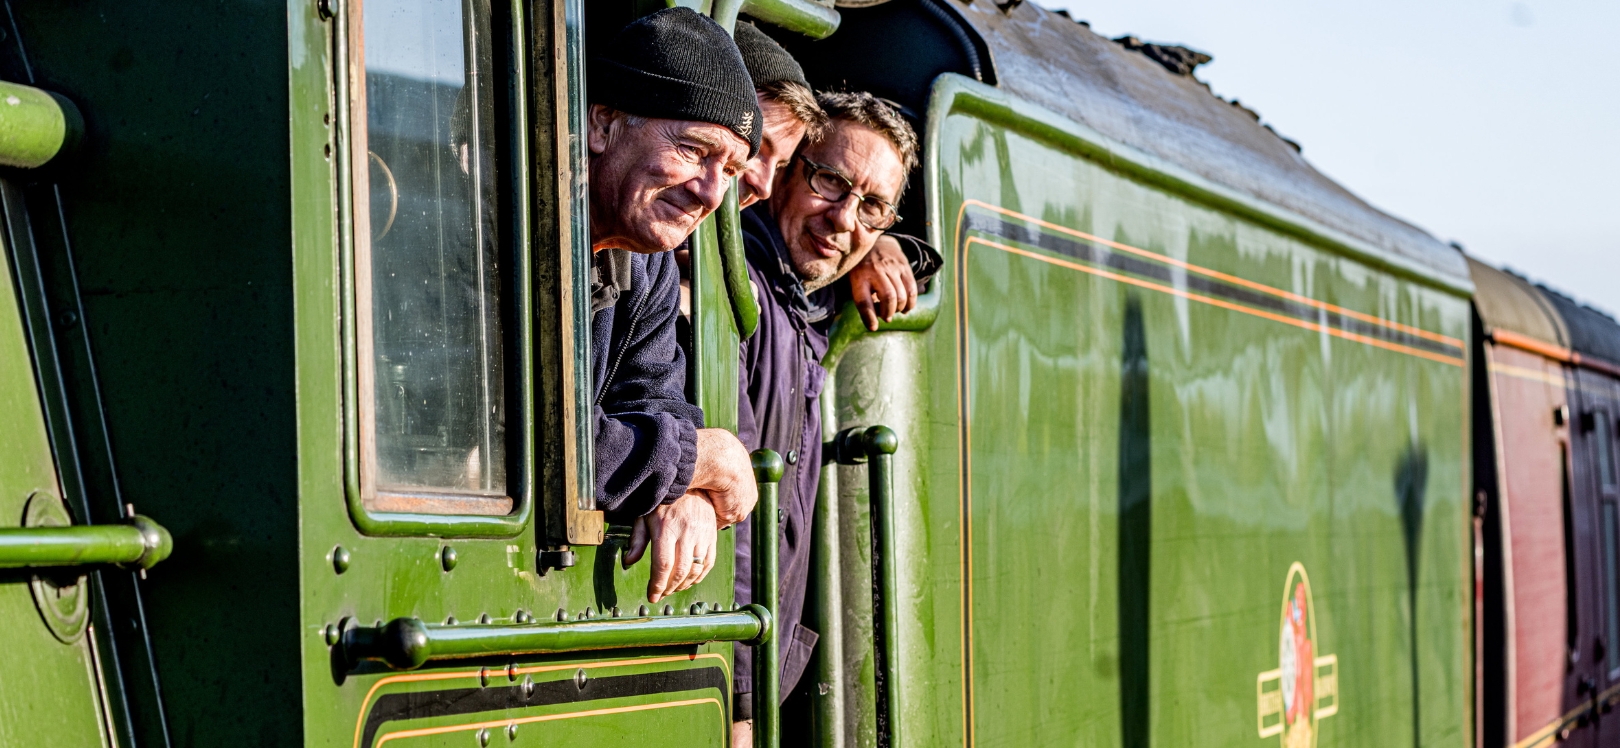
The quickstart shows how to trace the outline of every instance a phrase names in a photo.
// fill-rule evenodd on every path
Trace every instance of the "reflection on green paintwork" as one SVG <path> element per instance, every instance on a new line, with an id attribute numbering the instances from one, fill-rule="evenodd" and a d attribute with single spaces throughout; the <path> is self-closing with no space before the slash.
<path id="1" fill-rule="evenodd" d="M 1468 302 L 1444 283 L 1390 274 L 1301 238 L 1126 176 L 1057 146 L 1011 116 L 999 123 L 936 107 L 933 141 L 939 242 L 947 257 L 947 293 L 938 322 L 924 333 L 870 336 L 850 347 L 837 373 L 840 427 L 884 422 L 901 433 L 905 447 L 896 458 L 904 629 L 897 633 L 905 732 L 915 745 L 1254 745 L 1258 739 L 1256 678 L 1279 665 L 1279 585 L 1295 562 L 1309 569 L 1315 614 L 1313 647 L 1334 656 L 1337 716 L 1301 733 L 1321 745 L 1410 744 L 1464 744 L 1470 740 L 1469 552 L 1465 528 Z M 865 534 L 864 486 L 841 475 L 843 532 Z M 869 650 L 869 611 L 846 613 L 845 652 Z M 869 704 L 871 687 L 852 677 L 845 696 Z M 843 543 L 845 573 L 854 567 L 858 541 Z"/>

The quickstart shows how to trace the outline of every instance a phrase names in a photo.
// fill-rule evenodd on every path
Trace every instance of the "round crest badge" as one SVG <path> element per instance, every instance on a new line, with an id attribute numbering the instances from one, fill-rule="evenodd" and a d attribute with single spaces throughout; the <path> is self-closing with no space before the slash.
<path id="1" fill-rule="evenodd" d="M 1283 590 L 1280 625 L 1278 631 L 1278 669 L 1259 674 L 1257 685 L 1259 712 L 1259 734 L 1262 738 L 1280 735 L 1283 748 L 1315 748 L 1319 720 L 1337 713 L 1337 657 L 1333 655 L 1319 656 L 1315 615 L 1309 579 L 1302 564 L 1296 562 L 1288 569 Z"/>

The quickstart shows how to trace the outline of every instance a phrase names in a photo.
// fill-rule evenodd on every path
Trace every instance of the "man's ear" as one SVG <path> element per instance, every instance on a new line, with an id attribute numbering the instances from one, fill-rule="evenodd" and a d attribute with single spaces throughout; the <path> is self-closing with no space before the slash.
<path id="1" fill-rule="evenodd" d="M 587 117 L 587 125 L 588 147 L 592 154 L 603 154 L 608 147 L 609 137 L 613 123 L 618 117 L 619 113 L 615 110 L 600 104 L 593 104 L 589 106 Z"/>

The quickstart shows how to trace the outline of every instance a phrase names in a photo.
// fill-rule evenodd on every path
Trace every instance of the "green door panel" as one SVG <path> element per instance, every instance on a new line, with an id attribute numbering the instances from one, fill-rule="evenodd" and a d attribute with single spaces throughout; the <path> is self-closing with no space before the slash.
<path id="1" fill-rule="evenodd" d="M 69 644 L 59 640 L 45 624 L 30 588 L 33 574 L 24 570 L 0 571 L 0 693 L 0 746 L 107 746 L 101 680 L 91 639 L 82 632 Z M 9 249 L 0 244 L 0 425 L 0 524 L 9 527 L 21 526 L 27 501 L 35 494 L 61 495 L 13 283 Z M 81 577 L 76 586 L 83 589 L 90 581 Z"/>
<path id="2" fill-rule="evenodd" d="M 1463 745 L 1471 743 L 1471 551 L 1467 527 L 1467 299 L 1455 289 L 1385 268 L 1158 182 L 1115 170 L 1022 119 L 935 106 L 928 155 L 937 244 L 948 259 L 940 321 L 925 332 L 869 336 L 851 347 L 836 372 L 839 427 L 885 423 L 901 434 L 896 462 L 902 625 L 888 646 L 902 686 L 894 711 L 909 745 Z M 868 584 L 854 570 L 867 568 L 865 480 L 851 472 L 839 477 L 843 581 L 845 691 L 852 719 L 872 698 Z M 869 745 L 870 735 L 856 730 L 844 744 Z"/>

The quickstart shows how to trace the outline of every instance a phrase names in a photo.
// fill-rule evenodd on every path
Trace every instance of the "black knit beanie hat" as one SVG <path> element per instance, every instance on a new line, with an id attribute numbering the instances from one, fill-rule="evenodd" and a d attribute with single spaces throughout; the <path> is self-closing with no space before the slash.
<path id="1" fill-rule="evenodd" d="M 593 55 L 588 78 L 589 101 L 642 117 L 708 122 L 729 128 L 750 144 L 750 158 L 757 154 L 761 141 L 761 115 L 747 68 L 730 36 L 716 22 L 688 8 L 675 6 L 646 16 L 624 27 L 600 53 Z"/>
<path id="2" fill-rule="evenodd" d="M 787 82 L 801 84 L 805 89 L 813 91 L 800 65 L 785 48 L 751 23 L 738 21 L 735 28 L 735 41 L 755 88 L 760 89 L 772 84 Z"/>

